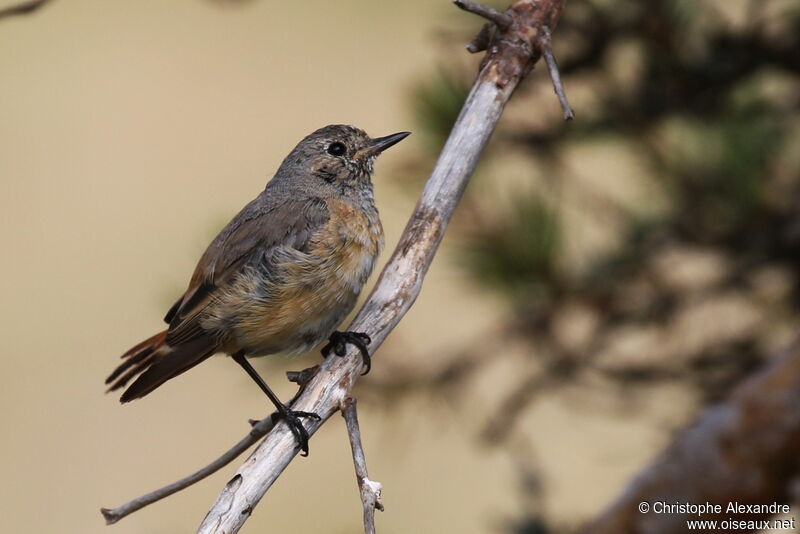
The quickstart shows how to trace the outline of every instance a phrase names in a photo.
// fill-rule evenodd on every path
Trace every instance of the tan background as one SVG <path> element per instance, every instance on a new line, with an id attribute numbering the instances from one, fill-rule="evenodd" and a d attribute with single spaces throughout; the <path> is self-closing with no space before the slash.
<path id="1" fill-rule="evenodd" d="M 239 368 L 223 358 L 215 358 L 139 402 L 120 407 L 114 396 L 104 396 L 102 382 L 123 350 L 161 327 L 160 318 L 184 285 L 197 258 L 216 230 L 258 191 L 296 141 L 315 128 L 335 121 L 356 124 L 376 136 L 412 128 L 407 97 L 413 82 L 437 64 L 436 30 L 460 16 L 445 0 L 252 2 L 235 7 L 200 1 L 103 1 L 56 1 L 37 14 L 0 22 L 0 231 L 2 362 L 3 384 L 0 390 L 0 532 L 168 533 L 193 531 L 235 466 L 110 528 L 103 526 L 99 506 L 113 506 L 196 469 L 241 437 L 248 418 L 265 414 L 265 399 Z M 390 414 L 361 404 L 370 474 L 385 484 L 386 512 L 378 517 L 382 533 L 493 531 L 519 507 L 513 469 L 506 455 L 476 446 L 469 411 L 431 410 L 423 402 Z M 668 436 L 635 420 L 618 420 L 545 401 L 525 417 L 546 465 L 555 516 L 568 523 L 600 508 Z M 248 532 L 359 532 L 360 512 L 344 428 L 335 418 L 312 441 L 310 458 L 298 459 L 265 498 L 244 530 Z M 412 359 L 424 340 L 433 351 L 465 333 L 478 333 L 498 306 L 485 295 L 471 295 L 448 260 L 447 247 L 435 263 L 419 301 L 383 351 Z M 412 137 L 380 161 L 376 186 L 391 249 L 414 202 L 380 178 L 396 173 L 402 158 L 413 158 L 417 141 Z M 304 362 L 258 362 L 274 384 L 281 384 L 283 372 Z M 669 411 L 660 400 L 667 391 L 648 396 L 649 418 L 669 422 Z"/>

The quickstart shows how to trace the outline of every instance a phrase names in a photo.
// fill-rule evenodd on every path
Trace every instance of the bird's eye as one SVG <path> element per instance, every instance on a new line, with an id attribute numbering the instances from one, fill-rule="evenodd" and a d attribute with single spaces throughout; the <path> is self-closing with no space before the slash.
<path id="1" fill-rule="evenodd" d="M 340 142 L 333 142 L 328 146 L 327 151 L 330 154 L 334 156 L 341 156 L 346 152 L 346 148 L 344 144 Z"/>

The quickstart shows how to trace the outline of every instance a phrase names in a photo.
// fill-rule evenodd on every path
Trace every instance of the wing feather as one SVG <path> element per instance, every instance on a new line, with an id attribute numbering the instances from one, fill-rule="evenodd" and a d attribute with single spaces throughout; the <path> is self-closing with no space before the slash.
<path id="1" fill-rule="evenodd" d="M 265 206 L 265 199 L 258 197 L 244 208 L 220 233 L 209 246 L 198 263 L 186 292 L 164 317 L 169 324 L 166 342 L 172 346 L 189 342 L 206 333 L 199 324 L 202 313 L 213 301 L 216 292 L 235 280 L 236 276 L 248 265 L 258 261 L 273 247 L 287 245 L 306 253 L 313 234 L 325 226 L 329 219 L 327 205 L 323 199 L 316 198 L 275 202 Z"/>

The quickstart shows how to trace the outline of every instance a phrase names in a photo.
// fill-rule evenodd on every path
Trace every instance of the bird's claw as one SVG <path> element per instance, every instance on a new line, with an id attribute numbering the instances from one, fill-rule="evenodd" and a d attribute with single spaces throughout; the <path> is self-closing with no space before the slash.
<path id="1" fill-rule="evenodd" d="M 323 357 L 326 358 L 330 355 L 331 351 L 339 357 L 343 357 L 346 353 L 346 346 L 348 343 L 353 345 L 358 349 L 361 354 L 363 363 L 366 369 L 361 375 L 366 375 L 371 370 L 371 358 L 367 347 L 372 341 L 368 334 L 360 332 L 353 332 L 347 331 L 343 332 L 335 331 L 330 337 L 328 343 L 321 350 Z"/>
<path id="2" fill-rule="evenodd" d="M 284 420 L 295 438 L 301 451 L 301 456 L 308 456 L 309 451 L 308 444 L 310 436 L 302 423 L 301 418 L 306 417 L 317 420 L 321 419 L 319 415 L 313 412 L 295 411 L 287 409 L 285 412 L 280 413 L 280 418 Z"/>

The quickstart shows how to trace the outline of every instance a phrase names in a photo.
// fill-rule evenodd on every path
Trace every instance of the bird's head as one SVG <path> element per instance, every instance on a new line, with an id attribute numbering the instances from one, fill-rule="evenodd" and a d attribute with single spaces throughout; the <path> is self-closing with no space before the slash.
<path id="1" fill-rule="evenodd" d="M 324 183 L 342 186 L 356 186 L 363 183 L 368 183 L 373 172 L 374 161 L 382 152 L 408 136 L 411 132 L 402 132 L 382 137 L 372 138 L 359 128 L 347 125 L 330 125 L 319 129 L 304 138 L 286 158 L 279 172 L 301 173 L 305 176 L 309 176 Z"/>

